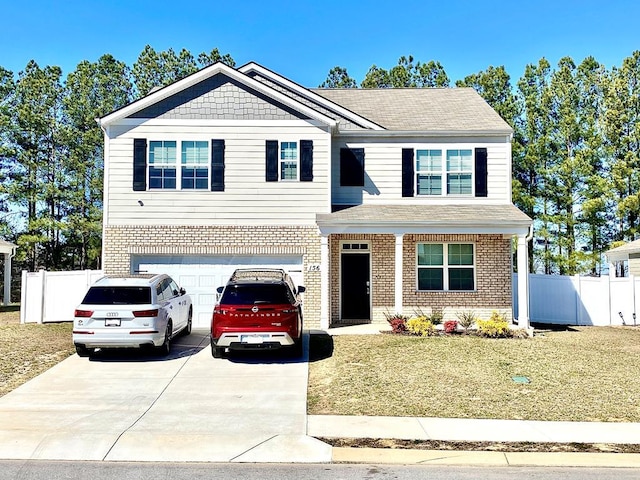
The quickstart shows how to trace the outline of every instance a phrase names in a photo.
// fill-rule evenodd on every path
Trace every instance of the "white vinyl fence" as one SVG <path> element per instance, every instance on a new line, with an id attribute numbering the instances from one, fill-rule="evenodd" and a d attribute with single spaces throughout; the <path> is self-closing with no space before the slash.
<path id="1" fill-rule="evenodd" d="M 540 275 L 529 274 L 530 302 L 530 322 L 570 325 L 594 325 L 598 326 L 621 325 L 640 325 L 640 318 L 635 319 L 636 305 L 640 306 L 640 278 L 630 277 L 625 278 Z M 22 271 L 21 308 L 20 317 L 22 323 L 38 323 L 72 321 L 75 307 L 80 303 L 89 286 L 104 274 L 101 270 L 93 270 L 62 272 L 49 272 L 42 270 L 34 273 Z M 513 275 L 513 291 L 514 317 L 517 318 L 517 275 Z"/>
<path id="2" fill-rule="evenodd" d="M 37 272 L 22 272 L 21 304 L 20 317 L 21 323 L 39 323 L 73 321 L 75 308 L 82 300 L 89 286 L 104 275 L 101 270 L 93 270 L 58 272 L 50 272 L 41 270 Z"/>
<path id="3" fill-rule="evenodd" d="M 635 319 L 636 305 L 640 306 L 640 278 L 631 277 L 619 278 L 604 276 L 600 277 L 562 276 L 529 274 L 530 306 L 530 321 L 551 324 L 609 326 L 614 325 L 640 325 L 640 318 Z M 517 295 L 513 295 L 514 315 L 517 319 Z M 517 293 L 517 275 L 514 274 L 513 291 Z"/>

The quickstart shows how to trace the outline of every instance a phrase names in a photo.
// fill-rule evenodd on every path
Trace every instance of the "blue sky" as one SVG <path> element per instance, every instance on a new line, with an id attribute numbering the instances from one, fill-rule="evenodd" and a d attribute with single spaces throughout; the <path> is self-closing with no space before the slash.
<path id="1" fill-rule="evenodd" d="M 401 55 L 412 55 L 418 61 L 440 60 L 452 81 L 492 66 L 504 65 L 514 82 L 522 75 L 526 64 L 535 63 L 544 55 L 554 66 L 562 56 L 571 56 L 577 64 L 590 54 L 608 68 L 621 65 L 623 59 L 640 48 L 640 2 L 616 0 L 603 1 L 583 0 L 494 0 L 474 1 L 452 0 L 359 1 L 251 0 L 219 1 L 183 0 L 179 2 L 140 0 L 27 0 L 17 1 L 3 0 L 0 35 L 0 66 L 18 73 L 32 58 L 42 65 L 59 65 L 67 75 L 82 60 L 94 61 L 107 52 L 131 66 L 147 43 L 157 50 L 186 48 L 195 56 L 216 47 L 223 53 L 230 53 L 238 65 L 255 61 L 305 86 L 315 87 L 325 79 L 329 70 L 338 64 L 360 83 L 371 64 L 388 69 L 395 65 Z"/>

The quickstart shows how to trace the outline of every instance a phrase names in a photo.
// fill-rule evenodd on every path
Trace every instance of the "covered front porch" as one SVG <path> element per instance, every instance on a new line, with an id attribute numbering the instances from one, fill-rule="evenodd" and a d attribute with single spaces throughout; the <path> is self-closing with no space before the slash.
<path id="1" fill-rule="evenodd" d="M 469 309 L 483 317 L 496 309 L 525 329 L 529 326 L 527 274 L 518 277 L 518 303 L 523 305 L 516 320 L 512 314 L 512 277 L 513 265 L 512 238 L 518 238 L 517 260 L 518 272 L 528 272 L 527 238 L 531 220 L 513 205 L 384 205 L 360 205 L 329 214 L 316 215 L 321 238 L 321 327 L 326 329 L 333 326 L 372 323 L 385 323 L 385 315 L 397 313 L 411 314 L 417 311 L 428 313 L 437 309 L 452 320 L 460 310 Z"/>

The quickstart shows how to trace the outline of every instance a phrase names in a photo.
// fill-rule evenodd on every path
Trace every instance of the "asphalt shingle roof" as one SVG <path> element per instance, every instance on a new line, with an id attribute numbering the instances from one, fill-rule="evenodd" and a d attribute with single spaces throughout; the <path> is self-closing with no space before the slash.
<path id="1" fill-rule="evenodd" d="M 395 224 L 432 225 L 454 225 L 458 226 L 477 225 L 514 226 L 512 225 L 527 226 L 531 224 L 531 219 L 512 204 L 494 205 L 415 205 L 369 205 L 356 206 L 328 214 L 318 214 L 316 218 L 318 223 L 332 224 L 365 225 L 370 224 L 391 226 Z"/>
<path id="2" fill-rule="evenodd" d="M 348 109 L 389 130 L 408 131 L 476 132 L 487 131 L 506 133 L 512 132 L 511 128 L 486 102 L 473 88 L 400 88 L 398 89 L 312 89 L 312 91 Z"/>

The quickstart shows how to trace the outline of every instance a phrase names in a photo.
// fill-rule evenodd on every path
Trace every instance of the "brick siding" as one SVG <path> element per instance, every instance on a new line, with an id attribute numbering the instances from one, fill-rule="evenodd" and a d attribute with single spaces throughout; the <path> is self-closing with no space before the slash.
<path id="1" fill-rule="evenodd" d="M 304 283 L 307 290 L 304 296 L 305 323 L 307 327 L 320 327 L 320 297 L 321 281 L 320 272 L 307 270 L 309 264 L 320 264 L 320 242 L 316 227 L 254 226 L 112 226 L 105 228 L 104 239 L 104 271 L 108 274 L 129 274 L 131 270 L 131 255 L 175 255 L 198 256 L 233 255 L 276 255 L 280 256 L 295 255 L 303 256 Z"/>

